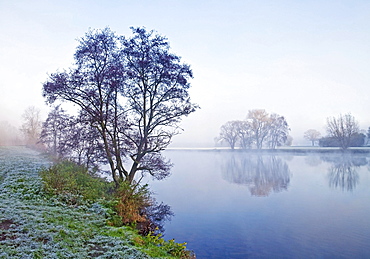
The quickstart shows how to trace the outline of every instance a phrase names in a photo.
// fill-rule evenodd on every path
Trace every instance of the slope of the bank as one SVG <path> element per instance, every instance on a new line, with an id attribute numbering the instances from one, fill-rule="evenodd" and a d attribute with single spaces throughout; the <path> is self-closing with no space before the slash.
<path id="1" fill-rule="evenodd" d="M 152 258 L 144 253 L 145 248 L 135 246 L 136 233 L 130 229 L 125 227 L 117 228 L 109 227 L 106 223 L 105 212 L 98 203 L 92 206 L 70 207 L 55 199 L 46 198 L 43 192 L 41 179 L 38 173 L 40 169 L 50 165 L 45 158 L 41 157 L 38 153 L 23 147 L 0 147 L 0 258 Z"/>

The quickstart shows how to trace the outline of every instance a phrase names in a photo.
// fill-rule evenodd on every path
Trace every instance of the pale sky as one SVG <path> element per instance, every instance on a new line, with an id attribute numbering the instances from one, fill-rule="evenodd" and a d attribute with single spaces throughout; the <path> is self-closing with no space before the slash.
<path id="1" fill-rule="evenodd" d="M 78 38 L 82 37 L 89 28 L 100 29 L 108 26 L 119 35 L 131 36 L 129 26 L 143 26 L 167 37 L 170 43 L 172 52 L 182 57 L 182 61 L 191 65 L 194 75 L 190 92 L 192 100 L 200 105 L 201 109 L 184 119 L 182 125 L 184 132 L 174 138 L 173 146 L 181 146 L 190 143 L 201 147 L 207 145 L 214 146 L 214 139 L 219 133 L 220 126 L 230 120 L 243 120 L 250 109 L 262 109 L 285 116 L 290 127 L 294 145 L 310 145 L 303 138 L 304 131 L 313 127 L 325 135 L 326 118 L 350 112 L 359 122 L 362 129 L 370 127 L 370 100 L 368 92 L 370 88 L 370 1 L 276 1 L 248 1 L 244 0 L 210 1 L 192 0 L 104 1 L 0 0 L 0 121 L 6 120 L 16 125 L 25 109 L 30 105 L 42 108 L 44 119 L 49 111 L 42 97 L 42 83 L 46 81 L 49 73 L 63 70 L 71 66 Z"/>

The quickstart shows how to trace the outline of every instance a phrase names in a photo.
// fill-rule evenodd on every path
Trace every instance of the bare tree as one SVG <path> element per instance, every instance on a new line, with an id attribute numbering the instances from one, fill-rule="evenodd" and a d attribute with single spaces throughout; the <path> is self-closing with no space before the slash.
<path id="1" fill-rule="evenodd" d="M 286 140 L 284 144 L 286 146 L 291 146 L 293 142 L 293 137 L 289 135 L 288 135 Z"/>
<path id="2" fill-rule="evenodd" d="M 263 109 L 256 109 L 254 110 L 250 110 L 247 117 L 247 121 L 248 121 L 252 131 L 256 145 L 257 149 L 261 149 L 263 145 L 265 139 L 268 135 L 270 130 L 271 120 L 271 119 L 268 113 Z"/>
<path id="3" fill-rule="evenodd" d="M 26 144 L 31 146 L 35 146 L 39 139 L 39 138 L 41 131 L 41 127 L 40 110 L 33 106 L 29 106 L 24 112 L 22 116 L 23 120 L 23 123 L 21 127 L 21 130 L 24 135 L 26 142 Z"/>
<path id="4" fill-rule="evenodd" d="M 253 132 L 252 132 L 250 123 L 246 121 L 237 121 L 237 130 L 240 143 L 242 149 L 250 149 L 254 141 L 253 136 Z"/>
<path id="5" fill-rule="evenodd" d="M 125 145 L 120 141 L 119 130 L 120 122 L 124 120 L 122 107 L 119 103 L 120 91 L 123 87 L 124 81 L 124 70 L 123 65 L 118 54 L 119 50 L 117 45 L 118 37 L 108 28 L 105 29 L 87 32 L 80 42 L 75 53 L 75 67 L 61 73 L 57 73 L 51 74 L 48 80 L 43 86 L 43 95 L 47 100 L 47 102 L 51 104 L 58 100 L 67 101 L 76 104 L 84 114 L 89 117 L 89 124 L 84 125 L 87 127 L 93 127 L 98 131 L 106 153 L 105 157 L 111 169 L 112 177 L 117 185 L 124 179 L 125 170 L 123 164 L 123 160 L 126 156 L 125 151 Z"/>
<path id="6" fill-rule="evenodd" d="M 127 101 L 126 107 L 131 111 L 127 115 L 128 122 L 131 126 L 129 130 L 123 130 L 123 134 L 133 148 L 128 151 L 132 163 L 127 175 L 128 180 L 132 181 L 137 171 L 148 172 L 157 179 L 162 179 L 168 175 L 172 164 L 159 153 L 170 144 L 173 136 L 179 133 L 178 124 L 184 116 L 188 115 L 197 109 L 198 105 L 191 103 L 188 91 L 190 85 L 188 81 L 193 75 L 189 65 L 181 63 L 179 57 L 169 52 L 169 44 L 167 39 L 151 31 L 147 32 L 144 28 L 131 28 L 134 34 L 131 38 L 121 40 L 123 48 L 121 53 L 126 65 L 127 80 L 124 88 L 123 94 Z"/>
<path id="7" fill-rule="evenodd" d="M 260 109 L 250 110 L 245 121 L 229 121 L 222 126 L 220 136 L 216 139 L 226 141 L 233 150 L 239 140 L 241 148 L 246 149 L 251 148 L 255 142 L 257 149 L 261 149 L 264 144 L 273 149 L 286 143 L 288 136 L 289 130 L 288 124 L 283 116 L 276 114 L 269 115 L 265 110 Z"/>
<path id="8" fill-rule="evenodd" d="M 238 140 L 239 136 L 239 129 L 240 129 L 239 125 L 239 121 L 229 121 L 220 127 L 220 135 L 218 138 L 221 142 L 225 141 L 230 145 L 231 149 L 235 149 L 235 146 Z"/>
<path id="9" fill-rule="evenodd" d="M 46 146 L 46 151 L 53 156 L 58 159 L 63 158 L 68 152 L 69 154 L 69 149 L 64 144 L 66 139 L 70 137 L 66 133 L 66 132 L 70 126 L 71 122 L 71 117 L 68 116 L 62 108 L 58 105 L 51 110 L 48 115 L 47 119 L 43 122 L 42 127 L 40 138 L 40 142 Z"/>
<path id="10" fill-rule="evenodd" d="M 69 149 L 69 158 L 78 164 L 83 165 L 87 168 L 92 172 L 97 171 L 101 165 L 107 164 L 104 154 L 104 145 L 100 137 L 98 130 L 94 127 L 88 127 L 89 123 L 86 117 L 80 114 L 79 116 L 75 117 L 71 117 L 69 126 L 64 132 L 66 136 L 62 144 Z"/>
<path id="11" fill-rule="evenodd" d="M 310 141 L 311 141 L 313 147 L 315 144 L 315 142 L 319 140 L 321 136 L 321 133 L 318 131 L 314 129 L 310 129 L 305 132 L 304 133 L 304 138 Z"/>
<path id="12" fill-rule="evenodd" d="M 270 123 L 269 136 L 269 141 L 268 143 L 270 148 L 274 149 L 278 146 L 282 146 L 286 141 L 290 130 L 288 124 L 283 116 L 280 116 L 276 114 L 272 114 L 271 116 L 270 114 Z"/>
<path id="13" fill-rule="evenodd" d="M 87 119 L 80 114 L 78 117 L 70 116 L 59 106 L 57 106 L 52 109 L 42 127 L 42 130 L 40 138 L 40 142 L 46 146 L 46 152 L 53 156 L 56 160 L 63 159 L 67 159 L 75 162 L 80 165 L 84 166 L 90 170 L 90 172 L 95 171 L 99 168 L 99 165 L 106 163 L 106 159 L 103 159 L 104 155 L 102 142 L 99 137 L 99 132 L 93 127 L 89 126 L 89 122 L 84 120 Z"/>
<path id="14" fill-rule="evenodd" d="M 327 118 L 327 132 L 329 136 L 330 137 L 334 138 L 339 144 L 339 145 L 342 149 L 346 149 L 350 146 L 352 137 L 359 132 L 359 128 L 358 123 L 355 119 L 351 114 L 347 114 L 345 115 L 339 115 L 336 119 L 335 117 L 331 117 Z"/>
<path id="15" fill-rule="evenodd" d="M 147 172 L 157 179 L 161 179 L 167 176 L 172 164 L 160 154 L 169 144 L 175 134 L 179 133 L 178 124 L 182 118 L 195 111 L 199 107 L 191 102 L 188 92 L 190 85 L 188 81 L 192 76 L 192 72 L 189 66 L 180 62 L 180 57 L 169 52 L 169 45 L 168 40 L 152 31 L 148 32 L 143 28 L 132 28 L 133 36 L 129 38 L 119 37 L 108 28 L 101 30 L 90 31 L 82 38 L 75 54 L 75 67 L 66 72 L 52 74 L 43 87 L 43 95 L 49 103 L 59 100 L 72 102 L 78 106 L 82 114 L 87 117 L 85 127 L 93 127 L 97 130 L 100 139 L 104 146 L 105 158 L 109 164 L 112 176 L 117 186 L 123 181 L 132 183 L 137 172 Z"/>

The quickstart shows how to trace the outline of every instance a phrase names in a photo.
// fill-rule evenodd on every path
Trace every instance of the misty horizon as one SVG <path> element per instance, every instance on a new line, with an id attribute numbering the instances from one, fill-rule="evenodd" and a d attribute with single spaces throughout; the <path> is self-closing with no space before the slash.
<path id="1" fill-rule="evenodd" d="M 325 135 L 326 118 L 350 113 L 359 121 L 361 130 L 366 130 L 370 125 L 370 118 L 367 113 L 370 105 L 366 92 L 370 83 L 370 76 L 367 72 L 370 61 L 368 25 L 370 25 L 370 3 L 358 1 L 337 3 L 308 1 L 303 3 L 285 1 L 266 4 L 246 1 L 234 1 L 230 4 L 217 1 L 199 3 L 195 1 L 177 2 L 127 3 L 115 2 L 87 5 L 83 2 L 67 1 L 56 3 L 18 1 L 0 3 L 3 40 L 0 46 L 2 61 L 0 88 L 2 92 L 0 102 L 0 121 L 7 121 L 17 129 L 21 126 L 22 114 L 27 107 L 34 106 L 41 110 L 41 117 L 45 120 L 51 108 L 46 105 L 41 93 L 42 84 L 50 73 L 67 68 L 73 63 L 73 54 L 78 44 L 78 40 L 89 28 L 100 29 L 108 26 L 119 34 L 127 34 L 130 26 L 144 26 L 157 31 L 168 38 L 171 48 L 182 57 L 183 61 L 190 65 L 194 73 L 189 92 L 192 100 L 202 108 L 181 122 L 182 134 L 174 137 L 172 145 L 179 146 L 191 145 L 214 146 L 214 138 L 218 136 L 220 128 L 226 121 L 244 119 L 250 109 L 263 109 L 284 116 L 289 124 L 294 145 L 310 145 L 302 136 L 307 129 L 315 129 Z M 79 13 L 80 9 L 85 9 L 86 13 Z"/>

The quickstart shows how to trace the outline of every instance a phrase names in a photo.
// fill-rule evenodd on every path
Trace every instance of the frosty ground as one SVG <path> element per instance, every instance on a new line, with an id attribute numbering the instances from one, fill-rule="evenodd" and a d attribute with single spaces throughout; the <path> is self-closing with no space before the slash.
<path id="1" fill-rule="evenodd" d="M 133 240 L 138 237 L 133 231 L 125 227 L 117 228 L 106 226 L 106 210 L 98 203 L 76 207 L 68 206 L 58 199 L 46 195 L 43 191 L 41 178 L 38 173 L 41 169 L 50 166 L 50 162 L 40 154 L 24 147 L 0 147 L 0 258 L 151 258 L 140 248 L 136 247 Z"/>

